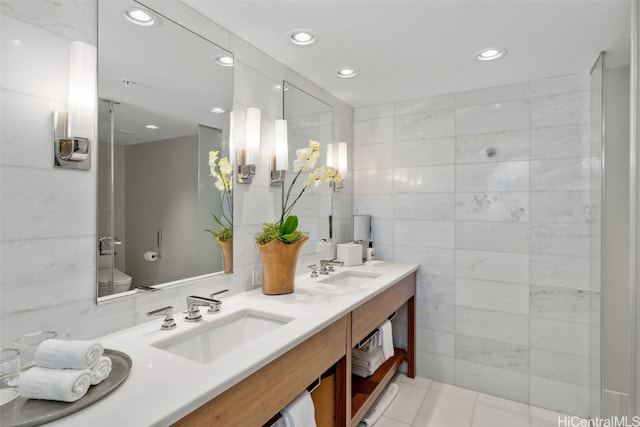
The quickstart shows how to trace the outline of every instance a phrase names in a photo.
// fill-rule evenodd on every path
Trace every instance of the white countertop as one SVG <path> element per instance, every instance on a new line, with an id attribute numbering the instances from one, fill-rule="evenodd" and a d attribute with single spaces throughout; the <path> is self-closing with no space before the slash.
<path id="1" fill-rule="evenodd" d="M 90 426 L 94 427 L 131 426 L 167 426 L 183 417 L 266 365 L 352 310 L 418 269 L 417 265 L 386 263 L 380 266 L 338 267 L 334 275 L 345 270 L 374 272 L 382 275 L 356 287 L 317 283 L 328 276 L 312 278 L 307 274 L 296 277 L 295 293 L 277 296 L 264 296 L 259 288 L 223 299 L 222 308 L 219 314 L 206 314 L 206 308 L 201 309 L 203 320 L 195 323 L 184 322 L 184 315 L 176 309 L 175 319 L 178 328 L 168 331 L 161 330 L 162 317 L 97 339 L 106 348 L 122 351 L 131 357 L 133 366 L 126 380 L 109 395 L 92 405 L 76 413 L 52 422 L 47 426 Z M 251 309 L 293 318 L 293 320 L 246 345 L 207 364 L 195 362 L 154 347 L 149 344 L 195 328 L 199 328 L 244 309 Z"/>

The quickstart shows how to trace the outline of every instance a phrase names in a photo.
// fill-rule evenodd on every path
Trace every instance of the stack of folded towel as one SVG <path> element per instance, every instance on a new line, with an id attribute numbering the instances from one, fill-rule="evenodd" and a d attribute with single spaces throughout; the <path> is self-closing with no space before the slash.
<path id="1" fill-rule="evenodd" d="M 90 386 L 98 384 L 109 376 L 112 368 L 112 363 L 110 358 L 103 355 L 104 350 L 101 344 L 88 341 L 70 341 L 54 339 L 49 339 L 41 343 L 38 347 L 35 354 L 35 367 L 31 368 L 22 374 L 18 391 L 21 396 L 28 399 L 39 399 L 69 402 L 77 401 L 86 394 Z"/>
<path id="2" fill-rule="evenodd" d="M 377 328 L 377 333 L 370 341 L 367 346 L 360 349 L 352 349 L 352 373 L 361 377 L 365 378 L 372 375 L 380 366 L 385 361 L 392 357 L 394 353 L 391 321 L 387 320 Z"/>
<path id="3" fill-rule="evenodd" d="M 352 373 L 361 377 L 365 378 L 372 375 L 382 364 L 384 360 L 381 347 L 377 346 L 372 346 L 368 350 L 356 349 L 352 349 Z"/>

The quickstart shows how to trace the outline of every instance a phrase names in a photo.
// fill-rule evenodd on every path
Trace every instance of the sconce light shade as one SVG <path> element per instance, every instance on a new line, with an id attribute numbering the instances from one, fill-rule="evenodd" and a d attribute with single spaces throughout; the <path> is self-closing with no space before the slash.
<path id="1" fill-rule="evenodd" d="M 68 105 L 68 126 L 67 135 L 70 137 L 76 137 L 89 139 L 93 139 L 95 122 L 96 102 L 97 97 L 96 90 L 96 63 L 97 51 L 95 47 L 80 41 L 72 41 L 70 48 L 70 59 Z"/>
<path id="2" fill-rule="evenodd" d="M 54 166 L 59 167 L 84 170 L 89 170 L 91 162 L 90 154 L 96 119 L 97 87 L 97 49 L 89 44 L 78 41 L 72 41 L 70 45 L 69 69 L 68 112 L 53 111 L 53 120 Z"/>
<path id="3" fill-rule="evenodd" d="M 279 186 L 285 181 L 286 173 L 288 169 L 288 147 L 287 124 L 286 120 L 282 119 L 277 119 L 275 122 L 275 156 L 270 157 L 271 179 L 271 186 Z"/>
<path id="4" fill-rule="evenodd" d="M 327 160 L 326 162 L 327 166 L 333 167 L 337 169 L 344 180 L 347 172 L 347 143 L 343 142 L 340 142 L 336 144 L 328 144 L 327 149 Z M 333 185 L 334 190 L 338 191 L 344 188 L 343 182 Z"/>
<path id="5" fill-rule="evenodd" d="M 260 145 L 261 121 L 261 113 L 260 109 L 253 107 L 249 107 L 246 112 L 245 149 L 238 152 L 238 158 L 237 175 L 236 179 L 238 183 L 246 184 L 250 184 L 255 173 L 255 165 L 259 157 Z"/>
<path id="6" fill-rule="evenodd" d="M 337 168 L 343 178 L 344 178 L 347 172 L 348 163 L 347 146 L 347 142 L 338 142 L 338 161 Z"/>
<path id="7" fill-rule="evenodd" d="M 246 117 L 246 132 L 245 145 L 246 155 L 245 159 L 247 165 L 255 165 L 258 158 L 260 147 L 261 114 L 260 109 L 253 107 L 247 108 Z"/>
<path id="8" fill-rule="evenodd" d="M 287 125 L 287 121 L 283 119 L 279 119 L 275 121 L 275 146 L 276 166 L 276 170 L 288 170 L 288 146 Z"/>

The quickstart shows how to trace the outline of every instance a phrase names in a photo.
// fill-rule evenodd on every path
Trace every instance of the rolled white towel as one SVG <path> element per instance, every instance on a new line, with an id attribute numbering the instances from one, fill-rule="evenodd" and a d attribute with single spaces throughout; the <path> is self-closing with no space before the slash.
<path id="1" fill-rule="evenodd" d="M 92 369 L 91 372 L 91 385 L 97 385 L 108 377 L 111 372 L 112 368 L 112 362 L 110 358 L 106 356 L 102 356 Z"/>
<path id="2" fill-rule="evenodd" d="M 104 351 L 103 346 L 99 343 L 91 341 L 49 339 L 42 342 L 38 347 L 35 353 L 35 364 L 41 367 L 50 368 L 73 369 L 92 369 L 102 356 Z"/>
<path id="3" fill-rule="evenodd" d="M 369 411 L 368 411 L 359 424 L 358 427 L 372 427 L 380 418 L 396 396 L 398 392 L 398 386 L 394 383 L 390 383 L 385 389 L 380 397 L 376 401 Z"/>
<path id="4" fill-rule="evenodd" d="M 88 369 L 77 370 L 73 369 L 53 369 L 40 367 L 36 366 L 27 370 L 22 374 L 18 388 L 18 392 L 21 397 L 29 399 L 39 399 L 69 402 L 74 402 L 83 397 L 87 392 L 91 384 L 91 371 Z"/>

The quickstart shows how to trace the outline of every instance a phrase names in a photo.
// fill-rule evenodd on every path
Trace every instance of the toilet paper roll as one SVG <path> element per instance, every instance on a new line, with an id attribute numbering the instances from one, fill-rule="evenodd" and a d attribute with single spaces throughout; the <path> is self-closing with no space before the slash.
<path id="1" fill-rule="evenodd" d="M 149 251 L 144 253 L 144 257 L 145 261 L 152 262 L 156 261 L 159 257 L 159 255 L 157 252 Z"/>

